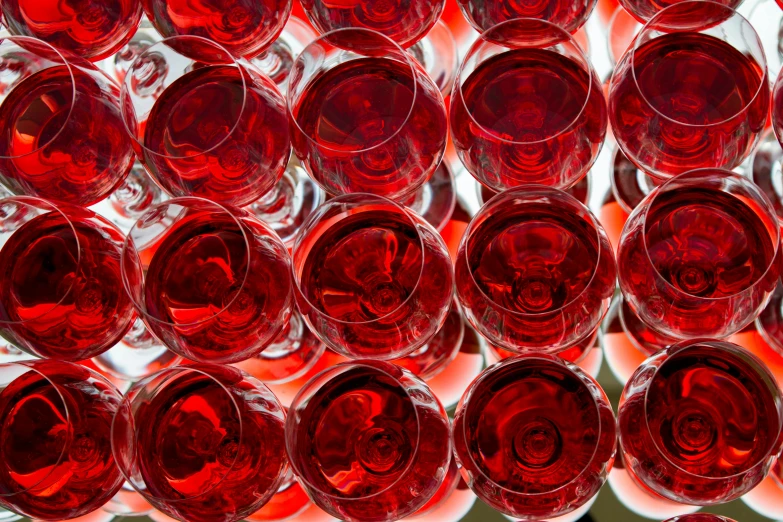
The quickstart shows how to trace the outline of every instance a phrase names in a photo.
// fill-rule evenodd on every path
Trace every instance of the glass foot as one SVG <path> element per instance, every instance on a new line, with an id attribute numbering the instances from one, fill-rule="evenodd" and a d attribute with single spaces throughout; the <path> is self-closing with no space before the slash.
<path id="1" fill-rule="evenodd" d="M 92 359 L 95 365 L 101 370 L 119 379 L 130 381 L 135 381 L 159 370 L 179 363 L 183 359 L 162 345 L 147 329 L 143 322 L 137 318 L 133 325 L 121 342 L 102 354 Z"/>
<path id="2" fill-rule="evenodd" d="M 104 70 L 121 84 L 124 82 L 126 75 L 132 64 L 136 59 L 140 55 L 150 46 L 162 40 L 160 34 L 156 31 L 147 17 L 143 15 L 137 30 L 129 42 L 119 51 L 113 56 L 105 60 L 107 66 Z"/>
<path id="3" fill-rule="evenodd" d="M 617 202 L 626 212 L 631 213 L 636 206 L 646 197 L 655 186 L 655 181 L 635 166 L 617 146 L 613 152 L 612 169 L 610 174 L 611 188 Z"/>
<path id="4" fill-rule="evenodd" d="M 283 94 L 285 94 L 291 69 L 296 58 L 307 45 L 318 37 L 315 31 L 305 22 L 297 17 L 291 16 L 277 40 L 264 52 L 249 60 L 275 83 Z"/>
<path id="5" fill-rule="evenodd" d="M 453 214 L 456 204 L 457 196 L 455 179 L 444 159 L 435 171 L 429 180 L 404 202 L 406 206 L 421 216 L 438 231 L 442 230 Z"/>
<path id="6" fill-rule="evenodd" d="M 438 21 L 424 38 L 409 48 L 408 51 L 424 68 L 440 90 L 444 97 L 449 95 L 453 86 L 456 73 L 459 65 L 456 42 L 450 28 L 442 21 Z"/>
<path id="7" fill-rule="evenodd" d="M 108 198 L 110 208 L 101 213 L 117 225 L 123 232 L 127 233 L 141 216 L 151 207 L 163 201 L 167 197 L 157 185 L 153 182 L 140 162 L 136 161 L 123 184 L 114 191 Z"/>

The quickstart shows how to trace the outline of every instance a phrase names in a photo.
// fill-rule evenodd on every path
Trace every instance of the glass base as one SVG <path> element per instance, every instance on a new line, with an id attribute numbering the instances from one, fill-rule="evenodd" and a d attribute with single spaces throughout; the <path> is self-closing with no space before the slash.
<path id="1" fill-rule="evenodd" d="M 739 13 L 746 17 L 756 31 L 762 44 L 766 58 L 770 79 L 774 82 L 783 64 L 783 51 L 781 39 L 783 32 L 783 11 L 774 0 L 745 1 L 737 9 Z"/>
<path id="2" fill-rule="evenodd" d="M 156 31 L 147 17 L 143 15 L 137 30 L 135 34 L 125 46 L 113 56 L 104 60 L 105 64 L 103 68 L 108 74 L 122 84 L 128 71 L 135 60 L 140 55 L 150 46 L 162 40 L 160 34 Z"/>
<path id="3" fill-rule="evenodd" d="M 141 216 L 153 206 L 167 199 L 167 195 L 153 182 L 140 162 L 136 161 L 122 185 L 115 190 L 107 199 L 111 207 L 104 211 L 104 206 L 98 211 L 118 226 L 123 232 L 127 233 Z"/>
<path id="4" fill-rule="evenodd" d="M 565 191 L 582 203 L 587 206 L 589 202 L 591 191 L 591 172 L 589 172 L 574 185 Z M 498 194 L 496 191 L 477 182 L 477 192 L 479 204 L 482 206 L 493 197 Z"/>
<path id="5" fill-rule="evenodd" d="M 783 151 L 772 130 L 768 130 L 762 137 L 750 160 L 749 167 L 751 179 L 762 190 L 772 203 L 779 220 L 783 223 Z"/>
<path id="6" fill-rule="evenodd" d="M 427 381 L 433 378 L 443 371 L 456 357 L 463 341 L 466 325 L 462 318 L 458 303 L 454 302 L 443 325 L 432 339 L 425 345 L 408 355 L 392 361 L 397 365 L 409 370 L 423 380 Z"/>
<path id="7" fill-rule="evenodd" d="M 427 182 L 423 185 L 403 203 L 410 209 L 418 214 L 439 231 L 447 224 L 453 213 L 456 206 L 457 195 L 455 179 L 449 167 L 444 159 Z"/>
<path id="8" fill-rule="evenodd" d="M 119 379 L 130 381 L 135 381 L 151 374 L 161 369 L 175 365 L 182 361 L 180 357 L 160 343 L 147 329 L 143 322 L 137 318 L 133 325 L 121 342 L 102 354 L 92 359 L 96 366 L 101 370 Z"/>
<path id="9" fill-rule="evenodd" d="M 293 155 L 287 168 L 275 187 L 269 192 L 245 208 L 258 218 L 268 224 L 280 237 L 286 246 L 291 246 L 297 232 L 304 222 L 326 199 L 326 194 L 307 174 Z"/>
<path id="10" fill-rule="evenodd" d="M 443 21 L 438 21 L 425 37 L 408 49 L 408 53 L 420 63 L 440 90 L 444 97 L 449 95 L 453 86 L 458 66 L 459 66 L 456 42 L 450 29 Z"/>
<path id="11" fill-rule="evenodd" d="M 296 17 L 291 16 L 277 40 L 265 51 L 249 61 L 257 67 L 274 82 L 284 95 L 287 89 L 288 78 L 295 59 L 309 43 L 316 39 L 317 35 L 307 23 Z"/>

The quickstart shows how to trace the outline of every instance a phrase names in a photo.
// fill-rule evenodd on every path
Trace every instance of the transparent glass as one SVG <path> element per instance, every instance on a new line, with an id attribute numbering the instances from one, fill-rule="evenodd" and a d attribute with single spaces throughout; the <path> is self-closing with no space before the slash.
<path id="1" fill-rule="evenodd" d="M 625 9 L 639 21 L 645 23 L 666 8 L 682 2 L 684 0 L 619 0 L 620 5 Z M 696 25 L 701 23 L 708 26 L 712 21 L 710 14 L 702 15 L 695 13 L 695 19 L 691 21 Z M 716 3 L 726 6 L 731 9 L 736 9 L 744 0 L 712 0 Z"/>
<path id="2" fill-rule="evenodd" d="M 596 5 L 597 0 L 539 0 L 520 2 L 497 2 L 489 0 L 458 0 L 458 4 L 467 20 L 477 31 L 482 32 L 500 23 L 519 18 L 531 18 L 544 20 L 560 27 L 572 34 L 579 30 L 586 22 Z"/>

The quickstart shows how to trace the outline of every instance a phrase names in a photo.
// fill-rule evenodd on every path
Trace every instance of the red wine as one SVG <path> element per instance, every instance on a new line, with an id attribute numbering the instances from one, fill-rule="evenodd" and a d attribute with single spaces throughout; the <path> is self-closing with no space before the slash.
<path id="1" fill-rule="evenodd" d="M 249 204 L 268 192 L 277 183 L 286 167 L 290 153 L 287 116 L 283 97 L 269 79 L 236 66 L 212 66 L 194 69 L 175 81 L 158 98 L 143 125 L 143 160 L 151 173 L 166 191 L 177 196 L 191 195 L 239 206 Z"/>
<path id="2" fill-rule="evenodd" d="M 0 174 L 15 193 L 33 194 L 47 199 L 65 201 L 86 206 L 102 200 L 121 184 L 133 165 L 134 157 L 130 139 L 125 130 L 118 103 L 119 89 L 96 70 L 74 66 L 58 65 L 35 72 L 16 84 L 0 105 Z"/>
<path id="3" fill-rule="evenodd" d="M 287 445 L 295 470 L 307 488 L 314 502 L 333 516 L 346 520 L 378 521 L 402 518 L 415 512 L 435 494 L 447 471 L 451 457 L 449 425 L 445 412 L 426 386 L 410 374 L 390 364 L 361 362 L 338 366 L 326 376 L 324 372 L 310 382 L 318 386 L 296 410 L 287 424 Z"/>
<path id="4" fill-rule="evenodd" d="M 614 135 L 626 155 L 649 174 L 660 177 L 669 177 L 695 168 L 714 167 L 735 168 L 750 154 L 766 121 L 769 102 L 769 90 L 764 66 L 720 39 L 704 34 L 676 32 L 649 40 L 624 56 L 614 73 L 609 98 L 609 111 Z"/>
<path id="5" fill-rule="evenodd" d="M 566 188 L 574 184 L 586 174 L 598 154 L 605 136 L 607 125 L 606 103 L 598 80 L 590 68 L 571 58 L 550 50 L 538 49 L 518 49 L 499 54 L 485 60 L 466 78 L 455 92 L 451 110 L 451 132 L 459 157 L 469 171 L 483 184 L 497 191 L 527 183 L 538 183 Z"/>
<path id="6" fill-rule="evenodd" d="M 426 35 L 439 19 L 444 8 L 445 0 L 407 0 L 379 1 L 375 0 L 360 2 L 352 0 L 303 0 L 302 5 L 308 18 L 320 34 L 343 28 L 364 28 L 380 32 L 406 49 L 417 42 Z M 361 35 L 357 33 L 338 33 L 330 36 L 329 41 L 352 45 L 361 50 Z M 347 35 L 356 35 L 352 39 Z"/>
<path id="7" fill-rule="evenodd" d="M 455 451 L 475 493 L 492 507 L 510 516 L 522 518 L 547 519 L 573 511 L 594 496 L 602 486 L 612 462 L 615 448 L 615 424 L 611 406 L 597 383 L 584 373 L 554 358 L 518 357 L 491 367 L 479 376 L 463 397 L 454 420 Z"/>
<path id="8" fill-rule="evenodd" d="M 236 362 L 255 355 L 273 340 L 287 322 L 292 302 L 288 259 L 278 238 L 259 224 L 259 230 L 250 229 L 250 220 L 243 221 L 243 228 L 227 213 L 218 213 L 205 210 L 194 212 L 176 224 L 160 242 L 149 261 L 144 286 L 144 301 L 147 313 L 152 319 L 147 323 L 155 334 L 177 353 L 191 359 L 215 362 Z"/>
<path id="9" fill-rule="evenodd" d="M 447 135 L 447 118 L 442 98 L 436 87 L 416 65 L 388 58 L 361 58 L 340 64 L 314 78 L 297 100 L 290 101 L 294 118 L 293 147 L 306 169 L 321 186 L 330 193 L 367 192 L 394 198 L 401 198 L 410 194 L 427 180 L 438 166 L 445 150 Z"/>
<path id="10" fill-rule="evenodd" d="M 682 2 L 682 0 L 619 0 L 619 2 L 624 8 L 641 22 L 644 23 L 649 20 L 661 11 L 675 4 Z M 715 2 L 729 7 L 735 10 L 742 2 L 742 0 L 715 0 Z M 709 19 L 708 14 L 711 14 L 713 8 L 705 6 L 708 12 L 702 14 Z M 675 16 L 674 13 L 668 16 Z"/>
<path id="11" fill-rule="evenodd" d="M 619 411 L 619 429 L 625 461 L 638 479 L 659 494 L 675 501 L 697 505 L 724 503 L 739 497 L 761 481 L 772 464 L 770 453 L 775 454 L 780 448 L 781 413 L 774 379 L 764 368 L 761 362 L 733 344 L 715 341 L 682 343 L 650 359 L 639 368 L 626 386 Z"/>
<path id="12" fill-rule="evenodd" d="M 572 33 L 576 32 L 587 20 L 598 0 L 537 0 L 520 2 L 516 1 L 509 1 L 499 2 L 487 0 L 458 0 L 462 12 L 474 28 L 481 33 L 500 23 L 517 18 L 534 18 L 546 20 Z"/>
<path id="13" fill-rule="evenodd" d="M 130 39 L 138 26 L 142 11 L 140 3 L 136 0 L 3 0 L 1 7 L 4 24 L 12 34 L 30 36 L 43 40 L 57 48 L 65 50 L 93 61 L 101 60 L 114 54 Z"/>
<path id="14" fill-rule="evenodd" d="M 246 520 L 256 522 L 262 522 L 283 521 L 295 518 L 300 515 L 312 505 L 305 491 L 295 478 L 289 471 L 285 481 L 280 487 L 277 492 L 261 509 L 246 517 Z"/>
<path id="15" fill-rule="evenodd" d="M 138 463 L 138 471 L 154 506 L 170 516 L 193 521 L 239 520 L 255 512 L 268 501 L 281 484 L 288 460 L 282 450 L 284 443 L 284 421 L 280 406 L 266 399 L 273 396 L 257 381 L 255 386 L 235 368 L 213 365 L 193 365 L 194 372 L 183 369 L 169 373 L 165 384 L 156 386 L 154 391 L 130 396 L 133 405 L 135 432 L 134 450 Z"/>
<path id="16" fill-rule="evenodd" d="M 413 516 L 415 518 L 435 514 L 439 508 L 443 507 L 446 502 L 458 487 L 461 477 L 456 460 L 452 458 L 446 475 L 437 491 Z"/>
<path id="17" fill-rule="evenodd" d="M 590 189 L 590 176 L 589 173 L 586 175 L 574 185 L 564 191 L 585 205 L 589 205 Z M 479 191 L 479 202 L 481 206 L 499 193 L 490 188 L 480 184 Z"/>
<path id="18" fill-rule="evenodd" d="M 598 336 L 598 328 L 596 328 L 593 333 L 575 345 L 569 347 L 564 350 L 557 353 L 557 356 L 566 361 L 574 363 L 578 363 L 582 361 L 592 349 L 596 347 L 596 343 Z M 492 357 L 491 360 L 495 362 L 514 357 L 520 354 L 489 344 L 488 343 L 487 348 Z"/>
<path id="19" fill-rule="evenodd" d="M 453 304 L 443 325 L 436 335 L 423 346 L 412 353 L 402 358 L 393 360 L 392 363 L 407 369 L 423 380 L 428 380 L 441 373 L 457 356 L 461 348 L 464 336 L 464 325 L 458 305 Z"/>
<path id="20" fill-rule="evenodd" d="M 147 16 L 158 31 L 165 37 L 180 35 L 188 35 L 199 36 L 215 42 L 224 47 L 234 56 L 253 57 L 262 52 L 275 41 L 283 29 L 290 15 L 293 1 L 288 0 L 140 0 Z"/>
<path id="21" fill-rule="evenodd" d="M 0 506 L 33 518 L 49 520 L 61 520 L 85 515 L 105 504 L 122 487 L 123 479 L 112 456 L 110 441 L 110 427 L 121 398 L 120 392 L 96 373 L 76 364 L 53 361 L 32 361 L 24 363 L 28 370 L 18 363 L 1 369 L 4 378 L 12 373 L 19 373 L 13 381 L 4 383 L 0 395 L 0 486 L 4 494 L 0 498 Z"/>
<path id="22" fill-rule="evenodd" d="M 746 199 L 711 187 L 681 186 L 673 190 L 661 190 L 648 205 L 629 219 L 618 254 L 620 285 L 632 310 L 645 322 L 665 334 L 676 337 L 712 336 L 721 337 L 739 330 L 752 320 L 774 287 L 778 274 L 777 263 L 773 263 L 776 253 L 775 234 L 757 213 L 758 208 Z"/>
<path id="23" fill-rule="evenodd" d="M 21 225 L 7 240 L 0 251 L 0 315 L 2 332 L 18 346 L 40 357 L 74 361 L 91 358 L 109 349 L 121 340 L 134 321 L 135 313 L 131 302 L 122 285 L 120 262 L 123 234 L 105 219 L 86 209 L 63 204 L 59 208 L 69 216 L 57 211 L 40 214 Z M 18 211 L 28 210 L 20 197 Z"/>

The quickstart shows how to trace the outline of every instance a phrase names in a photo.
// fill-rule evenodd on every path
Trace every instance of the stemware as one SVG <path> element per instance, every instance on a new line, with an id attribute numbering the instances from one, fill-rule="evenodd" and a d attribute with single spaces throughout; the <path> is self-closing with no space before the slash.
<path id="1" fill-rule="evenodd" d="M 533 18 L 547 21 L 562 28 L 570 33 L 574 33 L 584 25 L 596 5 L 597 0 L 554 0 L 527 2 L 498 2 L 490 0 L 458 0 L 458 4 L 469 23 L 479 32 L 483 32 L 496 25 L 512 19 L 523 18 Z"/>
<path id="2" fill-rule="evenodd" d="M 313 377 L 299 392 L 290 409 L 286 424 L 286 448 L 293 468 L 314 503 L 333 516 L 348 521 L 376 522 L 397 520 L 413 514 L 435 494 L 447 474 L 452 456 L 449 420 L 443 408 L 424 382 L 406 370 L 389 363 L 378 361 L 357 361 L 334 366 Z"/>
<path id="3" fill-rule="evenodd" d="M 663 10 L 671 6 L 681 2 L 684 0 L 619 0 L 620 5 L 630 14 L 642 23 L 645 23 Z M 701 14 L 696 13 L 694 19 L 690 22 L 695 25 L 702 24 L 706 25 L 710 24 L 714 19 L 709 14 Z M 716 3 L 727 7 L 731 9 L 736 9 L 744 0 L 711 0 Z"/>
<path id="4" fill-rule="evenodd" d="M 196 522 L 216 521 L 231 522 L 240 520 L 257 511 L 274 495 L 284 480 L 288 465 L 283 448 L 285 413 L 274 395 L 263 384 L 235 367 L 198 363 L 164 369 L 134 384 L 122 399 L 111 427 L 112 452 L 123 476 L 155 508 L 174 518 Z"/>
<path id="5" fill-rule="evenodd" d="M 732 519 L 717 515 L 702 513 L 695 513 L 674 517 L 664 522 L 736 522 Z"/>
<path id="6" fill-rule="evenodd" d="M 564 191 L 575 198 L 584 205 L 589 206 L 589 201 L 591 194 L 591 175 L 589 171 L 581 180 L 574 185 Z M 482 207 L 491 199 L 499 193 L 480 183 L 476 183 L 477 194 L 479 207 Z"/>
<path id="7" fill-rule="evenodd" d="M 287 91 L 293 149 L 312 178 L 328 192 L 334 194 L 367 192 L 402 201 L 427 181 L 441 162 L 447 143 L 447 115 L 441 93 L 419 64 L 396 43 L 384 35 L 368 29 L 350 28 L 329 32 L 308 45 L 295 61 Z M 355 38 L 358 43 L 342 42 L 339 47 L 330 43 L 335 36 Z"/>
<path id="8" fill-rule="evenodd" d="M 120 264 L 123 234 L 106 219 L 88 209 L 65 203 L 52 203 L 42 199 L 24 196 L 0 199 L 0 332 L 4 338 L 19 348 L 39 357 L 76 361 L 93 357 L 107 350 L 120 341 L 131 326 L 135 316 L 132 304 L 122 287 Z"/>
<path id="9" fill-rule="evenodd" d="M 728 6 L 708 1 L 681 1 L 665 9 L 649 20 L 636 37 L 631 48 L 623 55 L 614 71 L 609 92 L 609 116 L 616 141 L 628 158 L 651 176 L 665 179 L 696 168 L 717 167 L 731 169 L 737 166 L 751 153 L 766 122 L 770 95 L 766 59 L 758 36 L 748 21 Z"/>
<path id="10" fill-rule="evenodd" d="M 28 36 L 9 36 L 5 34 L 0 41 L 0 58 L 4 65 L 0 97 L 0 182 L 13 193 L 30 195 L 87 206 L 102 200 L 121 184 L 133 164 L 134 157 L 131 142 L 124 131 L 119 102 L 119 87 L 91 63 L 80 57 L 56 49 L 46 42 Z"/>
<path id="11" fill-rule="evenodd" d="M 122 251 L 121 264 L 123 285 L 148 329 L 169 348 L 179 355 L 195 361 L 226 363 L 237 362 L 256 355 L 273 342 L 288 322 L 293 304 L 289 257 L 285 246 L 271 229 L 244 210 L 224 206 L 199 198 L 175 198 L 153 207 L 139 219 L 127 236 Z"/>
<path id="12" fill-rule="evenodd" d="M 14 35 L 34 37 L 46 41 L 55 47 L 92 61 L 98 61 L 113 55 L 129 41 L 138 26 L 142 13 L 142 7 L 139 0 L 95 0 L 77 1 L 3 0 L 0 9 L 4 26 Z"/>
<path id="13" fill-rule="evenodd" d="M 780 232 L 774 209 L 760 189 L 749 180 L 730 171 L 718 169 L 699 169 L 677 176 L 655 189 L 638 205 L 625 224 L 617 254 L 620 287 L 629 305 L 642 321 L 664 335 L 681 339 L 697 337 L 723 338 L 739 331 L 756 318 L 768 301 L 779 275 L 778 249 Z"/>
<path id="14" fill-rule="evenodd" d="M 351 358 L 392 359 L 408 355 L 428 343 L 446 320 L 453 296 L 453 269 L 447 248 L 437 231 L 416 214 L 386 198 L 368 194 L 351 194 L 333 198 L 319 208 L 302 227 L 293 247 L 293 272 L 298 308 L 312 330 L 328 347 Z"/>
<path id="15" fill-rule="evenodd" d="M 455 452 L 467 483 L 478 497 L 495 509 L 507 515 L 528 520 L 544 520 L 570 513 L 589 501 L 604 484 L 614 458 L 616 438 L 614 413 L 606 396 L 596 381 L 574 365 L 556 357 L 535 355 L 510 358 L 488 368 L 467 389 L 457 408 L 453 424 Z"/>
<path id="16" fill-rule="evenodd" d="M 122 485 L 122 477 L 113 459 L 109 440 L 111 420 L 122 399 L 120 392 L 108 381 L 98 374 L 80 365 L 59 361 L 37 360 L 2 364 L 0 370 L 0 506 L 35 519 L 55 521 L 79 517 L 96 510 L 112 498 Z"/>
<path id="17" fill-rule="evenodd" d="M 618 414 L 620 441 L 626 465 L 636 479 L 659 495 L 679 503 L 703 506 L 724 503 L 739 497 L 761 482 L 770 469 L 783 441 L 780 436 L 783 419 L 783 401 L 773 376 L 760 360 L 739 346 L 723 341 L 695 340 L 681 342 L 650 358 L 636 371 L 624 388 Z"/>
<path id="18" fill-rule="evenodd" d="M 290 143 L 284 98 L 272 81 L 245 60 L 233 57 L 224 47 L 198 36 L 174 36 L 153 44 L 140 53 L 126 73 L 121 92 L 122 117 L 139 158 L 155 181 L 171 196 L 197 196 L 237 206 L 250 204 L 271 190 L 283 174 L 290 155 Z M 198 61 L 188 58 L 194 48 L 203 56 Z"/>
<path id="19" fill-rule="evenodd" d="M 608 309 L 615 287 L 616 267 L 611 246 L 604 230 L 589 210 L 570 195 L 556 189 L 539 185 L 529 185 L 501 193 L 488 202 L 473 219 L 464 233 L 455 262 L 457 293 L 466 318 L 490 342 L 502 348 L 517 352 L 531 351 L 556 353 L 578 343 L 593 333 Z"/>
<path id="20" fill-rule="evenodd" d="M 780 222 L 783 223 L 783 184 L 778 182 L 783 176 L 783 152 L 773 129 L 764 133 L 759 143 L 750 158 L 747 171 L 750 178 L 764 193 L 772 204 Z"/>
<path id="21" fill-rule="evenodd" d="M 565 189 L 575 184 L 589 171 L 601 148 L 607 129 L 606 103 L 599 80 L 583 51 L 569 33 L 548 22 L 530 18 L 510 20 L 486 30 L 471 47 L 457 75 L 450 108 L 451 133 L 458 156 L 469 172 L 481 183 L 498 192 L 525 183 L 539 183 Z"/>
<path id="22" fill-rule="evenodd" d="M 307 510 L 312 504 L 304 489 L 299 483 L 290 468 L 287 472 L 284 480 L 274 495 L 261 509 L 246 517 L 246 520 L 250 522 L 267 522 L 295 520 Z"/>

